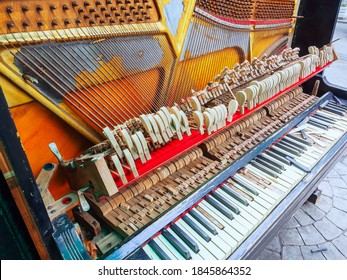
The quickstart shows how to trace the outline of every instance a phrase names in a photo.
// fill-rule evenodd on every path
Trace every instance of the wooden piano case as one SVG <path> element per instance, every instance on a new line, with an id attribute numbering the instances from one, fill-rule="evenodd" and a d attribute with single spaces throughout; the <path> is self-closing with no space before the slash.
<path id="1" fill-rule="evenodd" d="M 200 89 L 208 82 L 226 65 L 230 65 L 267 53 L 279 53 L 286 45 L 299 46 L 303 52 L 311 45 L 322 46 L 330 42 L 340 1 L 319 1 L 330 10 L 319 10 L 310 16 L 311 7 L 321 6 L 315 1 L 306 0 L 298 1 L 287 1 L 296 3 L 295 9 L 305 18 L 280 20 L 274 14 L 272 20 L 260 13 L 245 21 L 236 13 L 232 18 L 230 12 L 223 14 L 220 9 L 213 11 L 207 9 L 206 1 L 183 1 L 181 6 L 174 1 L 149 1 L 152 8 L 151 17 L 145 20 L 147 25 L 139 24 L 139 30 L 127 27 L 115 30 L 128 36 L 129 50 L 117 49 L 114 64 L 120 65 L 116 58 L 125 58 L 131 50 L 137 51 L 137 61 L 122 62 L 121 67 L 113 72 L 120 84 L 133 89 L 142 89 L 135 93 L 144 95 L 140 98 L 134 95 L 135 104 L 145 100 L 143 108 L 147 110 L 151 102 L 157 107 L 173 104 L 188 97 L 191 89 Z M 10 53 L 19 43 L 15 40 L 10 47 L 3 48 L 0 80 L 6 99 L 1 95 L 1 127 L 0 132 L 2 162 L 0 166 L 21 215 L 28 230 L 25 235 L 31 240 L 28 244 L 37 254 L 28 255 L 27 258 L 57 259 L 62 258 L 73 258 L 69 253 L 63 254 L 61 248 L 65 246 L 53 235 L 57 227 L 52 224 L 35 181 L 45 163 L 58 163 L 48 148 L 49 143 L 58 141 L 61 153 L 67 158 L 75 157 L 92 144 L 104 138 L 95 122 L 90 122 L 70 103 L 69 98 L 55 99 L 31 84 L 30 80 L 23 80 L 17 65 L 11 65 L 14 59 Z M 304 180 L 290 194 L 232 255 L 229 259 L 246 259 L 255 258 L 295 211 L 310 195 L 319 181 L 324 176 L 346 147 L 344 136 Z M 307 116 L 321 103 L 332 98 L 332 93 L 324 95 L 316 105 L 296 118 L 258 146 L 247 153 L 235 164 L 226 169 L 175 208 L 164 215 L 129 241 L 101 258 L 110 259 L 123 259 L 131 257 L 135 250 L 159 230 L 187 209 L 203 196 L 276 141 Z M 71 191 L 60 169 L 52 177 L 50 188 L 54 200 L 65 196 Z M 1 19 L 0 24 L 7 27 L 1 30 L 1 34 L 11 32 L 11 20 L 15 22 L 19 32 L 32 31 L 33 23 L 29 28 L 19 26 L 11 15 L 24 5 L 20 1 L 15 1 L 14 12 L 7 10 L 6 15 L 10 17 Z M 138 49 L 139 43 L 148 43 L 158 50 L 153 57 L 146 57 L 150 53 L 143 53 Z M 109 80 L 111 73 L 94 72 L 100 79 L 88 77 L 95 86 L 103 80 Z M 30 1 L 32 7 L 55 10 L 43 1 Z M 214 14 L 214 18 L 229 24 L 224 29 L 210 19 L 206 19 L 206 13 Z M 113 86 L 114 82 L 110 81 L 110 89 L 120 91 L 122 96 L 129 94 L 128 90 Z M 200 144 L 207 138 L 197 136 L 193 145 L 188 144 L 185 150 Z M 78 93 L 86 89 L 83 81 L 76 79 Z M 170 8 L 180 11 L 179 21 L 170 14 Z M 125 111 L 129 105 L 122 100 L 115 103 Z M 321 85 L 321 95 L 330 90 L 326 85 Z M 43 15 L 45 24 L 54 20 L 47 15 Z M 312 86 L 307 82 L 304 86 L 306 92 L 310 92 Z M 170 161 L 170 154 L 164 154 L 163 163 Z M 225 39 L 231 34 L 236 38 L 231 43 Z M 337 90 L 339 97 L 347 99 L 345 93 Z M 324 34 L 317 34 L 321 24 L 324 28 Z M 131 62 L 145 71 L 133 69 Z M 158 165 L 154 164 L 144 172 L 148 172 Z M 6 10 L 9 4 L 1 4 L 1 8 Z M 94 88 L 91 92 L 96 96 L 99 92 Z M 76 241 L 75 247 L 80 249 L 81 245 Z M 324 13 L 325 20 L 321 21 L 320 16 Z M 121 40 L 115 39 L 117 44 L 122 44 Z M 198 46 L 204 46 L 202 54 Z M 60 34 L 60 40 L 67 40 Z M 108 107 L 102 101 L 100 106 Z M 246 3 L 244 13 L 248 9 Z M 107 36 L 109 31 L 103 31 Z M 90 73 L 84 73 L 86 78 Z M 240 31 L 240 26 L 245 29 Z"/>

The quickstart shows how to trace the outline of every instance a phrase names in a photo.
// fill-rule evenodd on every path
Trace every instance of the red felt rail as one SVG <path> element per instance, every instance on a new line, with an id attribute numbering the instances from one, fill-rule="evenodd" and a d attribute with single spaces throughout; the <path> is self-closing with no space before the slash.
<path id="1" fill-rule="evenodd" d="M 232 122 L 227 122 L 227 125 L 210 135 L 205 134 L 201 135 L 198 130 L 191 129 L 192 135 L 190 136 L 184 135 L 182 140 L 174 140 L 163 147 L 151 153 L 152 159 L 143 164 L 139 159 L 135 161 L 139 175 L 136 179 L 129 171 L 127 175 L 128 182 L 127 184 L 123 184 L 116 174 L 111 171 L 119 190 L 124 188 L 165 164 L 180 156 L 214 136 L 227 129 L 236 123 L 250 115 L 266 105 L 283 94 L 293 89 L 322 71 L 332 63 L 330 62 L 323 67 L 317 67 L 316 71 L 305 78 L 292 85 L 284 90 L 276 94 L 276 95 L 260 104 L 251 110 L 245 109 L 245 114 L 240 114 L 240 112 L 236 112 L 233 118 Z"/>

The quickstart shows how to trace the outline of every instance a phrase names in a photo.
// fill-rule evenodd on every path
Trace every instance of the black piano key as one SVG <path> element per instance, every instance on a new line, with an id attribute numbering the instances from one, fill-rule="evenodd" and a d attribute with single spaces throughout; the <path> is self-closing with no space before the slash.
<path id="1" fill-rule="evenodd" d="M 257 196 L 259 195 L 259 192 L 252 187 L 247 184 L 243 181 L 242 181 L 237 178 L 233 177 L 232 179 L 236 182 L 241 186 L 246 189 L 253 194 Z"/>
<path id="2" fill-rule="evenodd" d="M 239 194 L 233 190 L 229 187 L 223 184 L 221 187 L 221 189 L 227 193 L 229 195 L 238 201 L 242 204 L 246 206 L 250 205 L 249 204 L 249 202 Z"/>
<path id="3" fill-rule="evenodd" d="M 301 155 L 300 152 L 299 152 L 288 145 L 284 143 L 278 142 L 275 146 L 295 156 L 299 156 Z"/>
<path id="4" fill-rule="evenodd" d="M 308 139 L 308 137 L 305 131 L 306 130 L 301 129 L 303 130 L 300 130 L 300 133 L 303 139 L 306 140 Z"/>
<path id="5" fill-rule="evenodd" d="M 287 152 L 284 152 L 278 149 L 274 146 L 270 148 L 271 151 L 276 154 L 280 156 L 285 158 L 287 156 L 291 154 Z"/>
<path id="6" fill-rule="evenodd" d="M 337 110 L 332 109 L 328 107 L 325 107 L 321 110 L 326 111 L 340 116 L 344 116 L 346 114 Z"/>
<path id="7" fill-rule="evenodd" d="M 224 197 L 219 194 L 219 193 L 214 192 L 213 191 L 211 195 L 217 200 L 232 211 L 236 214 L 240 214 L 240 211 L 236 205 L 235 205 L 230 201 Z"/>
<path id="8" fill-rule="evenodd" d="M 192 258 L 192 257 L 188 249 L 178 240 L 166 229 L 162 229 L 162 234 L 173 246 L 184 258 L 188 260 Z"/>
<path id="9" fill-rule="evenodd" d="M 347 106 L 343 104 L 343 101 L 336 96 L 334 94 L 333 99 L 335 101 L 330 100 L 332 101 L 329 101 L 329 103 L 334 104 L 337 106 L 341 106 L 342 108 L 346 108 L 347 110 Z"/>
<path id="10" fill-rule="evenodd" d="M 161 248 L 154 240 L 150 240 L 149 243 L 149 244 L 156 254 L 163 260 L 171 260 L 171 259 Z"/>
<path id="11" fill-rule="evenodd" d="M 286 160 L 285 157 L 284 157 L 272 152 L 273 151 L 266 151 L 265 154 L 285 164 L 290 165 L 291 165 L 290 161 Z"/>
<path id="12" fill-rule="evenodd" d="M 307 173 L 309 173 L 312 171 L 309 168 L 298 162 L 292 157 L 288 156 L 286 156 L 286 160 L 287 158 L 290 162 L 291 160 L 291 163 L 299 169 Z"/>
<path id="13" fill-rule="evenodd" d="M 336 119 L 329 117 L 325 115 L 323 115 L 318 112 L 313 116 L 319 117 L 328 121 L 334 122 L 335 124 L 336 120 Z"/>
<path id="14" fill-rule="evenodd" d="M 332 124 L 331 123 L 320 119 L 313 116 L 312 115 L 311 120 L 313 120 L 315 122 L 328 127 L 329 129 L 332 128 Z"/>
<path id="15" fill-rule="evenodd" d="M 347 111 L 347 106 L 343 104 L 343 101 L 336 96 L 334 94 L 333 99 L 334 100 L 330 100 L 329 103 L 330 104 L 341 107 L 341 108 L 345 108 Z"/>
<path id="16" fill-rule="evenodd" d="M 225 206 L 220 203 L 215 199 L 210 196 L 208 196 L 205 200 L 211 205 L 215 208 L 225 216 L 230 219 L 232 219 L 234 218 L 232 212 Z"/>
<path id="17" fill-rule="evenodd" d="M 254 159 L 254 160 L 260 164 L 261 164 L 266 167 L 279 174 L 282 174 L 282 170 L 271 164 L 271 162 L 266 159 L 265 160 L 258 157 Z"/>
<path id="18" fill-rule="evenodd" d="M 265 161 L 278 168 L 279 169 L 284 171 L 285 170 L 285 166 L 281 163 L 278 161 L 276 161 L 268 155 L 265 154 L 261 154 L 256 157 Z"/>
<path id="19" fill-rule="evenodd" d="M 200 250 L 198 244 L 182 229 L 176 224 L 175 223 L 171 223 L 171 227 L 170 228 L 184 241 L 193 252 L 198 253 Z"/>
<path id="20" fill-rule="evenodd" d="M 261 171 L 267 174 L 272 177 L 277 179 L 278 177 L 278 175 L 274 172 L 268 168 L 261 164 L 253 160 L 250 163 L 252 166 Z"/>
<path id="21" fill-rule="evenodd" d="M 311 119 L 307 122 L 313 126 L 320 128 L 324 130 L 328 130 L 330 128 L 317 122 Z"/>
<path id="22" fill-rule="evenodd" d="M 216 235 L 218 234 L 217 230 L 213 224 L 211 223 L 198 212 L 197 210 L 193 209 L 189 212 L 196 220 L 197 220 L 210 232 L 214 235 Z"/>
<path id="23" fill-rule="evenodd" d="M 285 143 L 282 139 L 280 143 L 281 145 L 282 143 L 282 145 L 287 147 L 293 150 L 298 152 L 299 154 L 300 155 L 304 153 L 305 151 L 302 149 L 290 143 L 286 142 Z"/>
<path id="24" fill-rule="evenodd" d="M 187 216 L 183 216 L 182 219 L 196 232 L 207 242 L 211 241 L 211 237 L 199 226 L 192 220 Z"/>
<path id="25" fill-rule="evenodd" d="M 301 138 L 291 134 L 288 134 L 285 136 L 293 139 L 299 142 L 309 146 L 313 146 L 313 143 L 310 141 L 305 140 Z"/>
<path id="26" fill-rule="evenodd" d="M 151 259 L 148 255 L 141 246 L 140 248 L 133 253 L 132 253 L 124 259 L 127 260 L 151 260 Z"/>
<path id="27" fill-rule="evenodd" d="M 299 148 L 304 151 L 307 151 L 307 147 L 306 146 L 294 141 L 294 140 L 288 138 L 284 138 L 280 141 L 286 143 L 287 143 L 298 148 Z"/>
<path id="28" fill-rule="evenodd" d="M 316 114 L 312 116 L 311 117 L 311 118 L 322 121 L 331 125 L 334 125 L 336 122 L 336 120 L 334 120 L 322 117 L 322 116 Z"/>
<path id="29" fill-rule="evenodd" d="M 336 104 L 329 104 L 324 108 L 330 108 L 334 110 L 336 110 L 342 112 L 346 112 L 346 111 L 345 109 L 340 107 L 341 106 L 336 106 Z"/>

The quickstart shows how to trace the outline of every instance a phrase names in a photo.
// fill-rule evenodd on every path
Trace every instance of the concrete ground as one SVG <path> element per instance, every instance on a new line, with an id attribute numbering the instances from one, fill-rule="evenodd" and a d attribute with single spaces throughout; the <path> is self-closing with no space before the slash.
<path id="1" fill-rule="evenodd" d="M 343 260 L 347 259 L 347 151 L 340 161 L 335 166 L 318 187 L 322 192 L 321 199 L 315 204 L 307 202 L 303 205 L 274 239 L 258 258 L 262 260 L 326 260 Z M 339 58 L 334 64 L 324 71 L 328 82 L 347 89 L 347 20 L 337 22 L 334 38 L 340 38 L 340 40 L 333 44 Z"/>

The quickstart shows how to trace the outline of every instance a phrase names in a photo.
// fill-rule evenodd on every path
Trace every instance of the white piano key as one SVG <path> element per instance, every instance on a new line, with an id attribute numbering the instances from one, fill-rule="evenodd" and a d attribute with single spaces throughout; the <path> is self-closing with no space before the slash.
<path id="1" fill-rule="evenodd" d="M 185 259 L 173 246 L 163 235 L 158 235 L 156 239 L 154 239 L 158 244 L 159 245 L 160 243 L 160 246 L 163 250 L 163 246 L 171 253 L 174 258 L 173 259 L 181 260 L 185 260 Z"/>
<path id="2" fill-rule="evenodd" d="M 305 159 L 307 158 L 298 157 L 294 155 L 289 152 L 282 149 L 278 147 L 273 146 L 275 147 L 272 148 L 276 149 L 281 152 L 293 158 L 294 158 L 300 163 L 306 166 L 310 166 L 312 162 L 312 161 Z"/>
<path id="3" fill-rule="evenodd" d="M 196 253 L 190 249 L 188 245 L 170 228 L 166 229 L 180 242 L 185 246 L 190 253 L 192 257 L 193 260 L 202 260 L 204 259 L 200 256 L 199 252 L 197 253 Z"/>
<path id="4" fill-rule="evenodd" d="M 240 174 L 239 175 L 243 177 L 242 179 L 249 184 L 255 188 L 260 191 L 264 191 L 267 190 L 272 197 L 277 201 L 280 199 L 282 199 L 286 194 L 288 189 L 274 183 L 264 188 L 263 186 L 258 185 L 252 181 L 248 179 L 246 175 Z"/>
<path id="5" fill-rule="evenodd" d="M 226 258 L 225 254 L 214 242 L 214 241 L 207 242 L 189 226 L 186 222 L 181 219 L 175 222 L 175 223 L 186 230 L 190 235 L 199 245 L 200 250 L 204 250 L 202 249 L 205 248 L 205 254 L 207 255 L 211 254 L 209 259 L 224 259 Z"/>
<path id="6" fill-rule="evenodd" d="M 225 232 L 231 237 L 229 241 L 230 242 L 234 241 L 233 247 L 235 248 L 239 242 L 240 242 L 244 239 L 244 235 L 240 234 L 237 230 L 237 229 L 240 225 L 234 221 L 229 219 L 226 217 L 224 215 L 211 205 L 206 202 L 207 201 L 204 201 L 200 202 L 199 206 L 210 213 L 225 227 L 223 231 Z"/>
<path id="7" fill-rule="evenodd" d="M 279 200 L 284 197 L 284 194 L 282 192 L 281 195 L 276 194 L 276 199 L 273 198 L 268 195 L 270 191 L 274 194 L 270 189 L 265 189 L 254 184 L 255 185 L 252 185 L 259 193 L 258 197 L 253 195 L 254 202 L 255 201 L 268 211 L 268 210 L 273 208 L 271 207 Z M 241 185 L 237 185 L 237 186 L 242 187 Z"/>
<path id="8" fill-rule="evenodd" d="M 298 176 L 296 175 L 304 176 L 306 173 L 303 171 L 294 166 L 292 166 L 282 162 L 271 156 L 271 154 L 263 153 L 262 155 L 265 157 L 267 157 L 273 161 L 281 164 L 285 167 L 285 172 L 286 170 L 287 174 L 291 174 L 293 176 Z"/>
<path id="9" fill-rule="evenodd" d="M 235 199 L 234 202 L 239 208 L 245 210 L 242 212 L 242 216 L 248 221 L 252 224 L 256 224 L 263 219 L 263 216 L 269 211 L 254 201 L 248 201 L 250 205 L 246 206 L 243 205 Z M 225 197 L 229 195 L 221 189 L 219 191 L 225 195 Z M 251 194 L 245 191 L 245 193 L 253 197 Z M 243 190 L 243 188 L 240 189 Z"/>
<path id="10" fill-rule="evenodd" d="M 143 248 L 143 249 L 149 257 L 153 260 L 161 260 L 161 259 L 154 251 L 149 244 L 146 244 Z"/>
<path id="11" fill-rule="evenodd" d="M 231 223 L 235 226 L 233 227 L 242 235 L 247 235 L 253 227 L 254 226 L 241 216 L 241 213 L 237 215 L 237 214 L 234 213 L 234 222 L 232 219 Z M 234 201 L 230 200 L 228 200 L 232 202 Z"/>
<path id="12" fill-rule="evenodd" d="M 231 237 L 228 235 L 226 235 L 222 232 L 224 231 L 219 231 L 217 236 L 210 233 L 209 234 L 211 238 L 211 241 L 215 243 L 226 255 L 227 256 L 231 254 L 236 248 L 238 246 L 237 237 Z M 190 214 L 190 218 L 200 226 L 202 226 L 202 224 L 200 224 L 198 220 L 197 220 L 192 216 Z"/>
<path id="13" fill-rule="evenodd" d="M 240 179 L 241 180 L 245 183 L 251 186 L 256 189 L 257 189 L 258 192 L 261 192 L 273 198 L 274 201 L 269 201 L 270 204 L 274 204 L 272 203 L 278 200 L 284 196 L 284 194 L 282 191 L 281 195 L 275 192 L 274 192 L 269 188 L 263 188 L 259 186 L 247 178 L 245 175 L 241 174 L 236 174 Z M 273 186 L 276 187 L 276 185 Z"/>
<path id="14" fill-rule="evenodd" d="M 169 250 L 167 245 L 165 244 L 165 240 L 163 243 L 162 238 L 163 237 L 159 238 L 161 236 L 159 236 L 153 239 L 158 245 L 170 258 L 170 259 L 174 260 L 178 260 L 178 257 L 174 255 L 171 251 L 172 250 Z M 182 255 L 181 258 L 182 259 L 183 259 Z"/>
<path id="15" fill-rule="evenodd" d="M 259 176 L 265 178 L 270 181 L 274 183 L 276 185 L 278 184 L 289 189 L 293 187 L 292 185 L 279 179 L 276 179 L 272 177 L 258 169 L 254 168 L 251 166 L 247 166 L 246 168 L 257 174 Z"/>
<path id="16" fill-rule="evenodd" d="M 244 210 L 239 208 L 240 212 L 239 214 L 234 214 L 234 218 L 242 227 L 237 226 L 237 231 L 239 231 L 242 235 L 246 234 L 251 230 L 253 229 L 254 225 L 254 224 L 250 222 L 245 218 L 243 214 Z M 215 191 L 218 193 L 228 200 L 233 203 L 237 206 L 234 202 L 235 200 L 236 199 L 230 196 L 221 189 L 219 189 Z"/>

